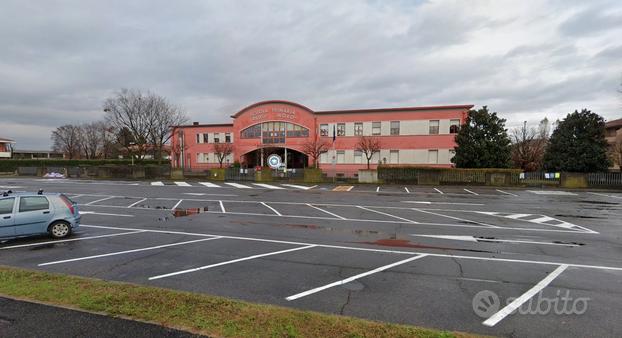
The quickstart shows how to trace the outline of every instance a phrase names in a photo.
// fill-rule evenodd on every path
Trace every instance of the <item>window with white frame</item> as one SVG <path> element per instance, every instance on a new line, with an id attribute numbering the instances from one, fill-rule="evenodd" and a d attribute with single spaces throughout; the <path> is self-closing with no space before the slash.
<path id="1" fill-rule="evenodd" d="M 372 122 L 372 135 L 377 136 L 377 135 L 381 135 L 381 122 L 379 121 L 375 121 L 377 122 Z"/>
<path id="2" fill-rule="evenodd" d="M 345 123 L 338 123 L 336 129 L 337 129 L 336 132 L 337 136 L 345 136 Z"/>
<path id="3" fill-rule="evenodd" d="M 321 124 L 320 127 L 320 136 L 329 136 L 328 124 Z"/>
<path id="4" fill-rule="evenodd" d="M 202 143 L 201 140 L 201 134 L 196 134 L 196 143 Z"/>
<path id="5" fill-rule="evenodd" d="M 429 123 L 429 134 L 433 135 L 438 134 L 439 134 L 439 120 L 430 120 Z"/>
<path id="6" fill-rule="evenodd" d="M 433 164 L 437 164 L 438 162 L 438 150 L 428 150 L 428 163 Z"/>
<path id="7" fill-rule="evenodd" d="M 205 133 L 201 136 L 203 136 L 203 143 L 209 143 L 209 140 L 208 133 Z"/>
<path id="8" fill-rule="evenodd" d="M 220 143 L 220 134 L 218 133 L 214 133 L 213 142 L 216 143 Z"/>
<path id="9" fill-rule="evenodd" d="M 354 153 L 354 162 L 355 164 L 359 164 L 363 163 L 363 155 L 362 151 L 355 150 Z"/>
<path id="10" fill-rule="evenodd" d="M 390 150 L 389 163 L 392 164 L 399 164 L 399 150 Z"/>
<path id="11" fill-rule="evenodd" d="M 399 135 L 400 133 L 400 121 L 391 121 L 390 124 L 390 135 Z"/>
<path id="12" fill-rule="evenodd" d="M 337 162 L 338 164 L 342 164 L 345 163 L 345 151 L 343 150 L 339 150 L 341 151 L 337 151 Z"/>
<path id="13" fill-rule="evenodd" d="M 329 163 L 330 163 L 329 159 L 329 155 L 328 152 L 324 152 L 320 154 L 319 162 L 324 164 Z"/>
<path id="14" fill-rule="evenodd" d="M 454 119 L 450 120 L 450 126 L 449 130 L 450 134 L 453 134 L 458 133 L 460 126 L 460 120 L 458 119 Z"/>
<path id="15" fill-rule="evenodd" d="M 225 133 L 225 143 L 231 143 L 231 133 Z"/>
<path id="16" fill-rule="evenodd" d="M 354 125 L 354 135 L 357 136 L 362 136 L 363 134 L 363 123 L 361 122 L 355 122 Z"/>

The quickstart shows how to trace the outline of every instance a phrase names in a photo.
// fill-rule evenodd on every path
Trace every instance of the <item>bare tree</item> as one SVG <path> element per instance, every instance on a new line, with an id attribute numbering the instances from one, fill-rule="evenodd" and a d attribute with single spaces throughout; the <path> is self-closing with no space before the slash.
<path id="1" fill-rule="evenodd" d="M 314 168 L 318 168 L 319 162 L 318 160 L 321 155 L 329 150 L 329 144 L 326 140 L 316 137 L 312 140 L 307 140 L 302 146 L 302 152 L 313 160 Z"/>
<path id="2" fill-rule="evenodd" d="M 515 167 L 519 167 L 524 170 L 529 171 L 535 171 L 541 168 L 543 163 L 543 159 L 550 134 L 550 128 L 548 119 L 544 118 L 540 123 L 538 128 L 528 127 L 526 120 L 521 128 L 516 128 L 511 132 L 512 148 L 512 160 Z"/>
<path id="3" fill-rule="evenodd" d="M 52 132 L 51 139 L 53 143 L 53 149 L 56 151 L 61 152 L 67 155 L 68 159 L 75 159 L 80 157 L 81 148 L 80 139 L 80 128 L 77 126 L 71 124 L 67 124 L 57 128 L 56 130 Z"/>
<path id="4" fill-rule="evenodd" d="M 233 145 L 230 143 L 215 143 L 214 146 L 214 152 L 216 156 L 220 166 L 220 168 L 222 168 L 223 162 L 227 157 L 229 155 L 233 152 Z"/>
<path id="5" fill-rule="evenodd" d="M 179 107 L 174 106 L 161 96 L 150 95 L 149 99 L 153 101 L 151 106 L 149 134 L 149 141 L 154 149 L 155 151 L 155 157 L 161 164 L 164 145 L 169 141 L 172 136 L 172 127 L 184 124 L 188 122 L 188 119 Z"/>
<path id="6" fill-rule="evenodd" d="M 380 151 L 381 147 L 381 143 L 379 138 L 371 136 L 361 136 L 358 141 L 354 149 L 363 153 L 367 161 L 367 169 L 370 170 L 370 162 L 374 154 Z"/>
<path id="7" fill-rule="evenodd" d="M 102 151 L 103 145 L 102 135 L 100 131 L 100 122 L 93 122 L 89 123 L 86 123 L 80 126 L 79 127 L 81 142 L 82 151 L 86 159 L 94 159 L 100 157 Z"/>

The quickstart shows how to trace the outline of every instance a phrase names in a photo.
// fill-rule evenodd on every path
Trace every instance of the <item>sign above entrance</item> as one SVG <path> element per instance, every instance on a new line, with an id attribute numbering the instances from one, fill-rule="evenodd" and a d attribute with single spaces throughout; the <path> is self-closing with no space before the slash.
<path id="1" fill-rule="evenodd" d="M 269 156 L 267 160 L 269 167 L 273 169 L 278 169 L 281 165 L 282 164 L 282 160 L 280 156 L 276 154 L 273 154 Z"/>

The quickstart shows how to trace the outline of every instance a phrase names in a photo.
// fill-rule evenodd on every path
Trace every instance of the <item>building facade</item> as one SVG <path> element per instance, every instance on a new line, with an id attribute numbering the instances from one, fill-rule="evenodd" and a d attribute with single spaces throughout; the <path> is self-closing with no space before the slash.
<path id="1" fill-rule="evenodd" d="M 8 159 L 12 158 L 13 152 L 13 147 L 14 141 L 10 139 L 0 137 L 0 159 Z"/>
<path id="2" fill-rule="evenodd" d="M 194 124 L 173 127 L 171 159 L 173 167 L 189 170 L 202 170 L 219 166 L 219 154 L 223 154 L 223 149 L 229 148 L 232 152 L 223 159 L 223 167 L 238 162 L 245 167 L 265 166 L 269 155 L 278 154 L 289 168 L 300 168 L 313 165 L 313 160 L 305 152 L 305 146 L 313 142 L 327 143 L 329 150 L 321 154 L 318 160 L 321 169 L 346 173 L 366 168 L 367 160 L 364 154 L 356 148 L 362 136 L 378 139 L 381 149 L 374 154 L 370 162 L 373 169 L 380 163 L 390 165 L 414 165 L 440 167 L 450 167 L 455 143 L 455 134 L 466 119 L 467 113 L 473 105 L 461 105 L 325 111 L 315 111 L 296 103 L 276 100 L 254 103 L 231 116 L 234 122 L 226 124 Z"/>
<path id="3" fill-rule="evenodd" d="M 622 118 L 606 122 L 605 127 L 605 136 L 608 143 L 609 149 L 608 149 L 612 159 L 612 166 L 609 168 L 612 170 L 620 170 L 622 165 Z"/>

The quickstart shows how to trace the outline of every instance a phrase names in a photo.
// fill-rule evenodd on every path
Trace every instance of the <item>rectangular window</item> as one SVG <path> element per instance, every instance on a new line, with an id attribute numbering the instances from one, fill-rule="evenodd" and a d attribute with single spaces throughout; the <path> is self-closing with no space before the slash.
<path id="1" fill-rule="evenodd" d="M 219 133 L 214 133 L 214 143 L 220 143 L 220 138 Z"/>
<path id="2" fill-rule="evenodd" d="M 429 134 L 433 135 L 438 134 L 439 134 L 439 120 L 430 120 L 429 123 Z"/>
<path id="3" fill-rule="evenodd" d="M 363 153 L 360 151 L 355 150 L 354 153 L 354 163 L 359 164 L 363 163 Z"/>
<path id="4" fill-rule="evenodd" d="M 391 121 L 390 124 L 390 135 L 399 135 L 400 133 L 400 121 Z"/>
<path id="5" fill-rule="evenodd" d="M 390 154 L 389 161 L 390 164 L 399 164 L 399 150 L 390 150 Z"/>
<path id="6" fill-rule="evenodd" d="M 343 150 L 339 151 L 337 151 L 337 162 L 338 164 L 342 164 L 345 163 L 345 151 Z"/>
<path id="7" fill-rule="evenodd" d="M 231 133 L 225 133 L 225 143 L 231 143 Z"/>
<path id="8" fill-rule="evenodd" d="M 336 129 L 337 136 L 345 136 L 345 123 L 338 123 L 337 126 L 337 131 Z"/>
<path id="9" fill-rule="evenodd" d="M 29 197 L 21 197 L 19 205 L 19 212 L 25 212 L 32 211 L 45 210 L 49 209 L 49 203 L 46 197 L 42 196 L 31 196 Z"/>
<path id="10" fill-rule="evenodd" d="M 361 122 L 358 122 L 354 123 L 354 135 L 357 136 L 362 136 L 363 134 L 363 123 Z"/>
<path id="11" fill-rule="evenodd" d="M 438 150 L 429 150 L 428 153 L 428 163 L 433 164 L 437 164 L 438 162 Z"/>
<path id="12" fill-rule="evenodd" d="M 329 124 L 321 124 L 320 127 L 320 136 L 329 136 L 328 125 Z"/>
<path id="13" fill-rule="evenodd" d="M 378 122 L 372 122 L 372 135 L 381 135 L 381 122 L 377 121 Z"/>
<path id="14" fill-rule="evenodd" d="M 14 202 L 15 198 L 7 198 L 5 199 L 1 199 L 0 202 L 0 215 L 7 214 L 12 214 L 13 210 Z"/>
<path id="15" fill-rule="evenodd" d="M 201 143 L 201 134 L 196 134 L 196 141 L 197 145 L 199 143 Z"/>
<path id="16" fill-rule="evenodd" d="M 320 163 L 329 163 L 329 156 L 327 152 L 324 152 L 320 154 L 320 158 L 319 159 Z"/>
<path id="17" fill-rule="evenodd" d="M 203 141 L 202 143 L 209 143 L 208 133 L 204 133 L 203 135 L 202 133 Z"/>
<path id="18" fill-rule="evenodd" d="M 451 135 L 452 134 L 458 133 L 460 126 L 460 120 L 458 119 L 454 119 L 450 120 L 450 127 L 449 131 Z"/>

